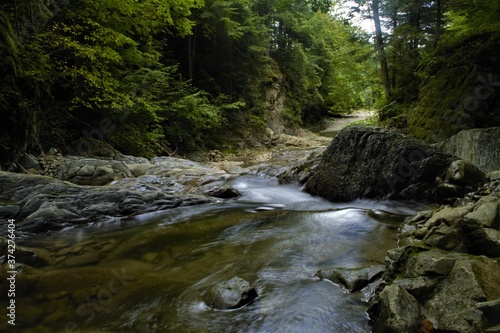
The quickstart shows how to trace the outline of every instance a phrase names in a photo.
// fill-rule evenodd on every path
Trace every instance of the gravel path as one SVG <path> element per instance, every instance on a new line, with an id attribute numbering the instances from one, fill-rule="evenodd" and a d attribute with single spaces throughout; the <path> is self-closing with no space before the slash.
<path id="1" fill-rule="evenodd" d="M 338 118 L 330 118 L 328 126 L 319 133 L 323 133 L 321 134 L 327 133 L 336 132 L 346 127 L 350 123 L 356 121 L 363 120 L 367 119 L 371 117 L 375 114 L 375 110 L 360 110 L 352 113 L 346 116 Z"/>

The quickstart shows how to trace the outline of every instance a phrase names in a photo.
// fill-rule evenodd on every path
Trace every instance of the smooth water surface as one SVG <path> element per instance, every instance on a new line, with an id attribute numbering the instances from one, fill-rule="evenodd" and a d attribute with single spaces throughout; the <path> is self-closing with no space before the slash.
<path id="1" fill-rule="evenodd" d="M 366 294 L 361 292 L 349 294 L 339 285 L 314 277 L 317 270 L 337 266 L 354 267 L 383 262 L 387 249 L 396 247 L 396 231 L 403 218 L 421 208 L 415 204 L 361 200 L 343 204 L 331 203 L 304 193 L 294 185 L 279 186 L 274 179 L 249 176 L 235 179 L 231 185 L 243 193 L 242 197 L 217 204 L 184 208 L 141 216 L 115 225 L 96 225 L 66 231 L 26 241 L 23 245 L 46 249 L 46 256 L 54 260 L 50 266 L 43 265 L 23 271 L 18 283 L 22 283 L 17 300 L 19 326 L 23 332 L 284 332 L 371 332 L 366 313 Z M 211 287 L 235 276 L 243 278 L 256 288 L 260 298 L 242 309 L 228 311 L 214 310 L 204 305 L 201 294 Z"/>

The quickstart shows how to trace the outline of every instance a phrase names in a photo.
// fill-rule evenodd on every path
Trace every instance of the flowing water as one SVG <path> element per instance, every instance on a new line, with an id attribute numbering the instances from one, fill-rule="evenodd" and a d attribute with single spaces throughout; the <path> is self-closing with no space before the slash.
<path id="1" fill-rule="evenodd" d="M 242 197 L 212 205 L 184 208 L 141 216 L 130 220 L 104 225 L 97 224 L 84 228 L 77 228 L 25 241 L 22 245 L 46 249 L 46 254 L 55 260 L 52 265 L 24 271 L 18 281 L 17 322 L 21 332 L 284 332 L 371 332 L 366 312 L 367 292 L 348 293 L 339 285 L 314 277 L 317 270 L 333 267 L 354 267 L 383 262 L 387 249 L 396 247 L 396 230 L 405 217 L 423 207 L 411 203 L 383 202 L 364 200 L 341 204 L 329 202 L 302 192 L 297 186 L 277 184 L 275 180 L 256 176 L 246 176 L 234 179 L 231 185 L 244 193 Z M 211 309 L 204 304 L 201 295 L 210 288 L 235 276 L 248 280 L 257 291 L 260 298 L 243 308 L 227 311 Z"/>

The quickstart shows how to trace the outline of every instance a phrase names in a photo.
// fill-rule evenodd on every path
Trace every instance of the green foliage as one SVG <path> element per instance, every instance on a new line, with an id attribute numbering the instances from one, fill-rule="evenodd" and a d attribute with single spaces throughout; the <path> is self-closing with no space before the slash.
<path id="1" fill-rule="evenodd" d="M 350 126 L 379 126 L 379 121 L 376 115 L 375 115 L 363 120 L 354 121 L 346 125 L 349 127 Z"/>
<path id="2" fill-rule="evenodd" d="M 386 106 L 380 108 L 380 118 L 384 120 L 401 115 L 401 119 L 409 117 L 409 127 L 410 133 L 420 138 L 431 141 L 440 141 L 466 128 L 500 125 L 498 115 L 496 87 L 491 81 L 499 75 L 498 64 L 500 45 L 500 3 L 495 0 L 476 2 L 461 0 L 448 1 L 404 0 L 386 1 L 380 1 L 380 13 L 386 29 L 383 44 L 387 58 L 390 90 L 385 100 Z M 476 97 L 478 89 L 490 92 L 486 97 Z M 367 5 L 369 1 L 356 0 L 360 6 Z M 474 100 L 474 108 L 467 104 L 467 100 Z"/>
<path id="3" fill-rule="evenodd" d="M 373 67 L 367 37 L 328 14 L 335 2 L 328 0 L 236 0 L 133 0 L 25 1 L 5 0 L 0 7 L 0 73 L 0 105 L 4 118 L 11 121 L 2 133 L 1 144 L 11 164 L 29 147 L 45 149 L 51 146 L 65 147 L 90 132 L 100 131 L 99 137 L 112 143 L 123 152 L 136 155 L 152 156 L 168 149 L 184 151 L 207 147 L 226 140 L 225 133 L 239 133 L 257 132 L 264 127 L 269 106 L 266 94 L 272 86 L 279 85 L 287 99 L 283 114 L 289 124 L 296 125 L 315 115 L 347 111 L 371 103 L 373 81 L 370 77 Z M 109 125 L 106 131 L 101 131 L 103 122 Z"/>
<path id="4" fill-rule="evenodd" d="M 0 65 L 0 115 L 3 120 L 0 124 L 0 168 L 10 170 L 17 168 L 16 164 L 27 149 L 38 145 L 38 134 L 42 127 L 40 119 L 42 117 L 40 105 L 49 99 L 47 91 L 52 81 L 48 58 L 40 50 L 38 42 L 26 45 L 21 43 L 7 13 L 0 10 L 0 57 L 2 61 Z"/>
<path id="5" fill-rule="evenodd" d="M 150 135 L 143 140 L 151 146 L 158 140 L 164 138 L 170 146 L 185 149 L 193 149 L 198 145 L 203 145 L 204 135 L 206 131 L 218 128 L 223 122 L 223 112 L 222 108 L 209 102 L 207 94 L 194 88 L 186 81 L 180 80 L 175 65 L 157 70 L 142 68 L 124 78 L 123 86 L 129 94 L 133 103 L 131 107 L 133 111 L 130 115 L 131 119 L 124 119 L 125 128 L 116 132 L 127 132 L 132 127 L 137 135 L 144 131 Z M 115 138 L 116 144 L 121 145 L 124 141 Z M 233 105 L 225 105 L 228 110 L 237 106 Z M 129 146 L 135 143 L 129 142 Z"/>

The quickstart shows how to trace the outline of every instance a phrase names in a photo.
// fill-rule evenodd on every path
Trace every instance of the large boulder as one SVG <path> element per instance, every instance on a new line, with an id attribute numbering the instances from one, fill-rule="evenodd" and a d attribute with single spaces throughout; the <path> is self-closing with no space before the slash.
<path id="1" fill-rule="evenodd" d="M 436 145 L 445 152 L 457 156 L 474 164 L 482 171 L 486 173 L 500 169 L 500 127 L 493 127 L 489 128 L 465 130 Z"/>
<path id="2" fill-rule="evenodd" d="M 374 198 L 403 199 L 425 201 L 439 201 L 445 198 L 461 196 L 473 189 L 484 179 L 484 175 L 472 165 L 466 162 L 460 163 L 455 168 L 459 171 L 450 171 L 448 176 L 449 184 L 443 183 L 451 164 L 459 158 L 442 152 L 438 149 L 393 131 L 380 128 L 366 127 L 348 127 L 338 133 L 323 155 L 322 160 L 305 185 L 305 191 L 314 195 L 319 195 L 333 201 L 348 201 L 363 197 Z"/>

